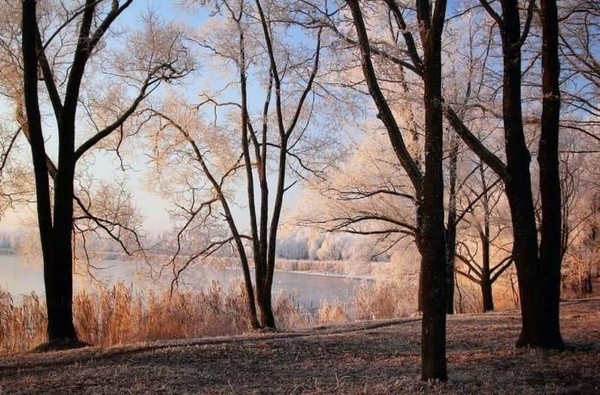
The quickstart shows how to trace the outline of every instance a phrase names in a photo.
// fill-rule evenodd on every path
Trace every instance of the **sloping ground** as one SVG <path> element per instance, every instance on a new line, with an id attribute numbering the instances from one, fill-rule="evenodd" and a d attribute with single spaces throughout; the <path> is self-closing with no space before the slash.
<path id="1" fill-rule="evenodd" d="M 420 320 L 414 319 L 358 323 L 337 327 L 320 328 L 291 334 L 266 334 L 230 338 L 167 342 L 106 349 L 90 348 L 65 352 L 5 356 L 0 359 L 0 394 L 19 393 L 82 393 L 105 394 L 128 393 L 298 393 L 479 393 L 484 394 L 507 393 L 567 393 L 600 394 L 600 299 L 565 302 L 562 307 L 563 336 L 572 347 L 567 351 L 516 350 L 513 346 L 519 331 L 520 320 L 516 311 L 477 315 L 462 315 L 448 318 L 448 362 L 450 381 L 444 384 L 428 384 L 419 382 Z"/>

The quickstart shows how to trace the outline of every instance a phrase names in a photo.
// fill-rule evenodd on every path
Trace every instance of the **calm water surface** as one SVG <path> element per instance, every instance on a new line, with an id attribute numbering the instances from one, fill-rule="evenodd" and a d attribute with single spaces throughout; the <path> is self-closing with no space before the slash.
<path id="1" fill-rule="evenodd" d="M 324 275 L 279 271 L 274 274 L 273 296 L 283 293 L 292 297 L 296 304 L 311 310 L 318 309 L 322 300 L 349 302 L 355 294 L 357 288 L 367 280 Z M 111 261 L 104 261 L 95 264 L 96 268 L 76 270 L 75 279 L 75 291 L 92 288 L 100 284 L 113 285 L 118 282 L 138 288 L 148 288 L 160 291 L 170 287 L 173 276 L 171 272 L 167 270 L 160 275 L 151 272 L 145 264 L 137 264 L 133 262 Z M 44 293 L 42 265 L 34 265 L 24 262 L 19 256 L 0 254 L 0 287 L 9 292 L 16 298 L 32 292 L 43 295 Z M 226 289 L 233 281 L 242 280 L 241 270 L 233 269 L 195 266 L 187 270 L 182 277 L 179 287 L 190 291 L 210 287 L 213 281 L 219 282 Z"/>

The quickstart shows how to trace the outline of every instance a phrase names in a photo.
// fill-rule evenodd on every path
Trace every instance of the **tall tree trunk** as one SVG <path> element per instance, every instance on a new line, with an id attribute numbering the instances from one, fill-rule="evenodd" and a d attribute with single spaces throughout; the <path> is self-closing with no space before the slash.
<path id="1" fill-rule="evenodd" d="M 437 0 L 432 18 L 429 0 L 417 0 L 417 14 L 424 51 L 425 111 L 425 176 L 421 171 L 415 160 L 408 151 L 397 123 L 386 99 L 379 85 L 372 61 L 368 35 L 358 0 L 348 0 L 357 34 L 361 53 L 361 65 L 369 91 L 379 111 L 378 116 L 387 129 L 390 142 L 399 161 L 410 179 L 417 194 L 417 229 L 416 240 L 421 256 L 420 301 L 422 308 L 421 379 L 425 381 L 432 380 L 447 380 L 445 337 L 446 321 L 446 258 L 444 216 L 444 193 L 442 163 L 443 145 L 442 103 L 441 96 L 441 39 L 445 17 L 446 0 Z"/>
<path id="2" fill-rule="evenodd" d="M 275 320 L 272 307 L 272 296 L 270 290 L 266 288 L 264 283 L 263 286 L 257 287 L 257 296 L 260 312 L 260 320 L 262 328 L 270 330 L 275 330 L 276 328 Z"/>
<path id="3" fill-rule="evenodd" d="M 480 286 L 482 291 L 483 311 L 486 312 L 494 310 L 491 275 L 490 268 L 489 238 L 488 236 L 487 241 L 482 240 L 483 251 L 482 252 L 482 265 Z"/>
<path id="4" fill-rule="evenodd" d="M 425 172 L 423 180 L 422 199 L 418 208 L 417 221 L 419 225 L 418 246 L 422 256 L 423 286 L 426 291 L 423 296 L 422 341 L 421 376 L 422 380 L 447 380 L 446 351 L 446 297 L 447 275 L 444 217 L 443 146 L 443 120 L 441 86 L 441 42 L 446 4 L 445 0 L 437 0 L 432 22 L 429 1 L 417 0 L 417 12 L 421 27 L 421 32 L 424 54 L 424 63 L 425 145 Z"/>
<path id="5" fill-rule="evenodd" d="M 482 293 L 483 311 L 486 312 L 493 311 L 494 309 L 493 297 L 492 288 L 492 284 L 489 278 L 489 272 L 487 278 L 482 278 L 480 285 Z M 484 275 L 485 277 L 485 273 L 481 273 Z"/>
<path id="6" fill-rule="evenodd" d="M 539 264 L 536 221 L 532 193 L 530 171 L 530 156 L 524 136 L 521 97 L 521 23 L 518 0 L 502 0 L 503 17 L 502 34 L 503 60 L 503 117 L 505 133 L 505 144 L 507 163 L 505 185 L 511 213 L 514 238 L 513 256 L 517 271 L 521 298 L 522 330 L 516 346 L 537 346 L 540 342 L 540 329 L 538 311 L 538 271 Z"/>
<path id="7" fill-rule="evenodd" d="M 72 178 L 70 189 L 64 174 L 57 174 L 55 201 L 54 225 L 52 221 L 52 214 L 47 159 L 44 144 L 39 106 L 37 81 L 38 59 L 36 48 L 37 22 L 35 0 L 23 0 L 22 19 L 24 78 L 24 95 L 36 186 L 37 210 L 44 265 L 44 277 L 48 318 L 48 337 L 50 342 L 61 339 L 77 341 L 77 335 L 73 324 L 72 307 L 72 250 L 71 241 L 72 219 Z M 61 217 L 58 221 L 56 216 L 61 216 L 70 211 L 70 218 Z M 62 191 L 61 185 L 67 185 L 66 196 Z M 57 210 L 57 199 L 61 209 Z M 69 200 L 65 205 L 64 198 Z"/>
<path id="8" fill-rule="evenodd" d="M 544 323 L 543 339 L 541 346 L 545 348 L 563 348 L 564 344 L 560 332 L 559 316 L 561 260 L 561 199 L 558 146 L 559 141 L 560 101 L 560 89 L 559 85 L 560 67 L 558 52 L 558 21 L 556 0 L 541 0 L 541 14 L 543 35 L 542 54 L 542 66 L 543 72 L 542 79 L 543 101 L 541 135 L 539 143 L 540 190 L 542 205 L 542 213 L 540 251 L 540 292 L 542 296 L 540 300 L 540 321 Z"/>
<path id="9" fill-rule="evenodd" d="M 456 245 L 457 209 L 456 190 L 457 173 L 458 151 L 458 138 L 454 133 L 450 139 L 449 170 L 449 195 L 448 212 L 446 230 L 446 257 L 447 263 L 446 276 L 446 295 L 447 305 L 446 310 L 447 314 L 454 314 L 455 265 Z"/>

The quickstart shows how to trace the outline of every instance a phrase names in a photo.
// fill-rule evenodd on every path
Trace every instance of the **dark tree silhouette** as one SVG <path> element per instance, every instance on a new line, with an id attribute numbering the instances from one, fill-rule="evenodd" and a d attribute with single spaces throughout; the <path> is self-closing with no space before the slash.
<path id="1" fill-rule="evenodd" d="M 59 31 L 72 23 L 78 23 L 77 39 L 73 56 L 64 80 L 57 78 L 46 54 L 49 42 L 43 42 L 38 25 L 37 0 L 22 0 L 22 42 L 25 119 L 21 120 L 21 127 L 30 144 L 34 167 L 38 222 L 42 249 L 48 318 L 48 331 L 49 347 L 72 347 L 80 344 L 73 322 L 72 302 L 73 298 L 73 259 L 72 238 L 74 222 L 74 177 L 78 160 L 101 141 L 122 127 L 125 121 L 134 113 L 141 102 L 160 82 L 179 78 L 189 70 L 176 70 L 176 55 L 171 59 L 161 60 L 157 63 L 150 62 L 145 78 L 140 82 L 137 94 L 131 105 L 118 115 L 114 121 L 76 146 L 76 125 L 79 97 L 87 63 L 93 55 L 106 32 L 132 1 L 113 1 L 107 10 L 97 0 L 86 0 L 85 4 L 73 11 L 65 23 L 58 27 Z M 38 79 L 43 79 L 58 130 L 58 160 L 55 165 L 48 156 L 43 132 L 38 87 Z M 52 34 L 49 41 L 58 35 Z M 81 207 L 83 211 L 87 211 L 86 207 Z"/>

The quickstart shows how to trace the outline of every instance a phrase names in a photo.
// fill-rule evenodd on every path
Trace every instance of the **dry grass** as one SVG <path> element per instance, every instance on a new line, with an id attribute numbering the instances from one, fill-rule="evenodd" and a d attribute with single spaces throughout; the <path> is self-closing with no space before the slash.
<path id="1" fill-rule="evenodd" d="M 0 353 L 12 351 L 22 351 L 30 348 L 45 341 L 46 339 L 45 329 L 47 321 L 44 301 L 34 294 L 24 296 L 20 303 L 15 303 L 11 295 L 7 292 L 0 289 Z"/>
<path id="2" fill-rule="evenodd" d="M 244 289 L 239 282 L 234 282 L 226 289 L 214 281 L 208 289 L 195 292 L 176 291 L 172 295 L 167 291 L 161 293 L 145 290 L 137 291 L 120 283 L 111 288 L 98 288 L 78 294 L 74 299 L 74 318 L 77 331 L 81 340 L 99 346 L 109 346 L 135 342 L 165 339 L 192 338 L 241 334 L 251 330 Z M 47 320 L 44 301 L 34 294 L 24 297 L 19 303 L 15 303 L 9 293 L 0 291 L 0 353 L 15 352 L 28 350 L 45 341 L 45 335 Z M 308 326 L 310 319 L 296 308 L 291 300 L 282 294 L 275 299 L 274 312 L 281 328 L 286 329 Z"/>
<path id="3" fill-rule="evenodd" d="M 251 330 L 244 289 L 240 282 L 234 282 L 226 289 L 214 281 L 207 289 L 192 292 L 176 291 L 172 294 L 166 291 L 161 293 L 147 290 L 136 290 L 132 287 L 121 284 L 108 288 L 99 286 L 76 295 L 74 299 L 74 320 L 80 340 L 94 345 L 105 346 L 165 339 L 181 339 L 242 334 Z M 380 281 L 366 283 L 359 287 L 353 300 L 348 303 L 337 301 L 321 301 L 319 310 L 312 314 L 297 307 L 289 296 L 282 294 L 276 296 L 273 304 L 279 330 L 297 330 L 315 324 L 342 323 L 357 320 L 368 320 L 405 317 L 416 311 L 416 287 L 396 282 Z M 29 350 L 45 341 L 45 333 L 47 320 L 44 302 L 35 293 L 25 297 L 16 304 L 8 293 L 0 291 L 0 353 L 17 352 Z"/>
<path id="4" fill-rule="evenodd" d="M 120 283 L 112 288 L 100 287 L 76 295 L 74 302 L 75 325 L 82 341 L 99 346 L 105 346 L 169 339 L 186 339 L 217 336 L 239 335 L 252 331 L 246 304 L 246 294 L 240 281 L 231 283 L 226 289 L 216 282 L 211 283 L 210 287 L 196 292 L 175 291 L 172 295 L 168 292 L 159 293 L 147 290 L 137 291 Z M 312 314 L 297 307 L 289 296 L 282 294 L 276 296 L 273 305 L 279 330 L 296 330 L 316 325 L 348 323 L 357 320 L 372 320 L 405 317 L 416 312 L 416 283 L 408 281 L 389 281 L 389 273 L 384 271 L 375 282 L 369 282 L 359 287 L 353 300 L 349 304 L 338 301 L 321 301 L 319 310 Z M 47 322 L 44 301 L 34 294 L 24 297 L 17 304 L 8 293 L 0 290 L 0 354 L 26 351 L 44 342 Z M 481 297 L 479 288 L 470 283 L 462 283 L 456 295 L 456 313 L 471 313 L 481 311 Z M 496 295 L 496 306 L 514 303 L 501 297 L 507 292 Z"/>
<path id="5" fill-rule="evenodd" d="M 383 319 L 390 318 L 405 317 L 417 311 L 416 287 L 408 286 L 404 284 L 396 282 L 385 281 L 383 282 L 367 283 L 358 288 L 355 297 L 353 305 L 355 315 L 357 319 L 362 320 Z"/>
<path id="6" fill-rule="evenodd" d="M 165 339 L 182 339 L 243 334 L 251 330 L 244 288 L 240 282 L 234 282 L 226 290 L 217 282 L 212 282 L 208 289 L 195 292 L 175 291 L 172 295 L 167 291 L 160 293 L 147 290 L 136 291 L 133 287 L 118 284 L 110 288 L 100 287 L 80 293 L 74 297 L 74 318 L 77 331 L 82 341 L 99 346 L 108 346 Z M 412 299 L 403 288 L 392 284 L 367 283 L 359 289 L 354 299 L 348 305 L 338 301 L 321 301 L 319 310 L 314 314 L 301 310 L 288 295 L 282 294 L 275 296 L 273 304 L 279 330 L 297 330 L 315 324 L 341 323 L 356 320 L 402 317 L 413 311 L 412 304 L 405 301 Z M 44 302 L 34 293 L 15 303 L 8 293 L 0 291 L 0 354 L 30 350 L 46 340 L 45 335 L 47 320 Z"/>
<path id="7" fill-rule="evenodd" d="M 45 354 L 23 354 L 0 357 L 0 386 L 2 393 L 80 393 L 103 394 L 128 393 L 354 393 L 449 394 L 593 394 L 600 393 L 600 298 L 565 303 L 562 307 L 562 334 L 573 347 L 565 352 L 513 348 L 521 323 L 516 311 L 482 314 L 466 314 L 448 318 L 448 353 L 449 383 L 424 383 L 419 381 L 420 321 L 413 319 L 359 323 L 297 332 L 155 343 L 115 348 L 91 348 Z"/>

